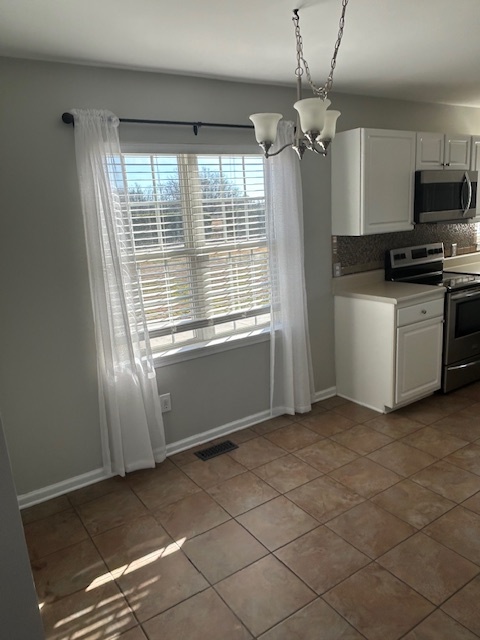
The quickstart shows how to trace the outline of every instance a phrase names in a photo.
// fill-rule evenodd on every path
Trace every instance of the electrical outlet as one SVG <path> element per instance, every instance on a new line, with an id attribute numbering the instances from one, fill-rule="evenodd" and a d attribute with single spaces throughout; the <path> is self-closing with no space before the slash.
<path id="1" fill-rule="evenodd" d="M 170 392 L 159 396 L 161 407 L 162 414 L 163 413 L 171 411 L 171 401 Z"/>

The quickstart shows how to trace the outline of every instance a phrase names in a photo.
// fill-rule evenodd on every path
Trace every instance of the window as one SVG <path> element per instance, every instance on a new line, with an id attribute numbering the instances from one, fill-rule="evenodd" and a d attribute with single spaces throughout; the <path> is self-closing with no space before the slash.
<path id="1" fill-rule="evenodd" d="M 270 295 L 266 238 L 263 158 L 259 155 L 125 153 L 120 157 L 125 187 L 120 195 L 123 206 L 129 207 L 133 226 L 135 253 L 140 277 L 148 329 L 154 353 L 168 352 L 182 346 L 220 342 L 233 335 L 257 333 L 270 325 Z"/>

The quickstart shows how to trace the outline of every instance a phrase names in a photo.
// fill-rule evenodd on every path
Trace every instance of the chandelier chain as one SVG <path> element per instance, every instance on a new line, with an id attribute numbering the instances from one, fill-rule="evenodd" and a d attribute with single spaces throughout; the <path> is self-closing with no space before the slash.
<path id="1" fill-rule="evenodd" d="M 330 71 L 325 84 L 321 87 L 317 87 L 313 82 L 308 64 L 303 53 L 303 41 L 300 30 L 299 21 L 298 10 L 294 10 L 294 16 L 292 19 L 294 23 L 295 31 L 297 54 L 297 66 L 295 70 L 296 77 L 301 77 L 305 70 L 306 78 L 314 94 L 325 100 L 332 87 L 333 83 L 333 76 L 336 65 L 337 57 L 343 34 L 345 23 L 345 18 L 346 8 L 349 0 L 342 0 L 342 10 L 339 22 L 339 30 L 332 57 Z"/>

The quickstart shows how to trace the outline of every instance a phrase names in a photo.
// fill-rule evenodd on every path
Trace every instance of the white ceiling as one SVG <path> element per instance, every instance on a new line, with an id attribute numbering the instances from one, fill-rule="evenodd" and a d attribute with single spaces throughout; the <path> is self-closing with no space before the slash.
<path id="1" fill-rule="evenodd" d="M 293 8 L 299 8 L 305 55 L 317 85 L 325 82 L 337 34 L 342 0 L 12 0 L 0 0 L 0 55 L 194 75 L 224 79 L 277 84 L 293 83 L 296 63 L 294 34 L 291 19 Z M 345 31 L 335 74 L 334 91 L 349 93 L 480 107 L 480 0 L 350 0 L 347 10 Z"/>

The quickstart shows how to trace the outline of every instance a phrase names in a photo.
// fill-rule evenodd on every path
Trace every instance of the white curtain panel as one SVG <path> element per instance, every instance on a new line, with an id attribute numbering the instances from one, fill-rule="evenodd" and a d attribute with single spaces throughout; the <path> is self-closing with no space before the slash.
<path id="1" fill-rule="evenodd" d="M 314 387 L 308 325 L 304 265 L 303 208 L 300 170 L 298 156 L 291 148 L 287 148 L 278 155 L 265 161 L 267 235 L 269 244 L 270 274 L 272 286 L 272 303 L 270 389 L 270 405 L 272 414 L 285 413 L 303 413 L 309 411 L 314 397 Z M 272 151 L 294 141 L 294 123 L 280 120 L 277 139 Z"/>
<path id="2" fill-rule="evenodd" d="M 129 471 L 151 467 L 165 458 L 165 441 L 162 416 L 135 260 L 130 213 L 121 207 L 120 198 L 124 185 L 119 159 L 118 117 L 107 111 L 73 109 L 75 138 L 75 148 L 85 230 L 91 293 L 95 327 L 101 427 L 105 468 L 112 473 L 122 475 Z"/>

